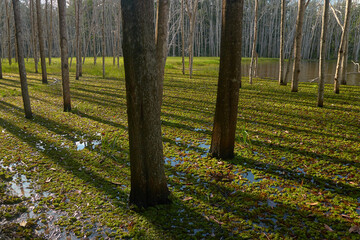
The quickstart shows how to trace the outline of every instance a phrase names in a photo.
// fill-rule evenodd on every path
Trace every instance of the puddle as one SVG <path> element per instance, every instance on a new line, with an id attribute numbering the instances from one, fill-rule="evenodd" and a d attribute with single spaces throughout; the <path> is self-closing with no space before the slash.
<path id="1" fill-rule="evenodd" d="M 269 199 L 267 199 L 267 205 L 272 208 L 276 207 L 276 206 L 279 204 Z"/>
<path id="2" fill-rule="evenodd" d="M 201 148 L 206 150 L 207 152 L 210 148 L 210 145 L 205 143 L 200 143 L 198 146 L 198 148 Z"/>
<path id="3" fill-rule="evenodd" d="M 299 175 L 300 173 L 305 175 L 306 173 L 303 168 L 298 167 L 296 170 L 299 172 Z"/>
<path id="4" fill-rule="evenodd" d="M 21 175 L 17 174 L 13 176 L 13 180 L 10 183 L 10 192 L 16 196 L 21 197 L 31 197 L 32 190 L 30 187 L 31 182 L 27 179 L 25 175 Z"/>
<path id="5" fill-rule="evenodd" d="M 184 162 L 180 159 L 175 158 L 177 157 L 173 157 L 171 158 L 165 158 L 165 163 L 169 164 L 173 167 L 174 167 L 183 163 Z"/>
<path id="6" fill-rule="evenodd" d="M 255 180 L 255 175 L 251 172 L 253 171 L 246 171 L 248 172 L 241 173 L 242 178 L 246 178 L 247 179 L 249 183 L 247 184 L 252 183 L 254 183 L 259 182 L 263 180 L 263 178 L 256 178 Z"/>
<path id="7" fill-rule="evenodd" d="M 45 146 L 46 146 L 44 142 L 40 140 L 40 141 L 35 144 L 35 146 L 38 150 L 43 151 L 45 151 Z"/>
<path id="8" fill-rule="evenodd" d="M 92 141 L 76 141 L 75 143 L 77 152 L 78 151 L 80 151 L 86 148 L 87 147 L 91 149 L 95 149 L 95 147 L 101 144 L 101 140 L 94 140 Z"/>
<path id="9" fill-rule="evenodd" d="M 197 132 L 206 132 L 207 130 L 206 129 L 198 128 L 194 128 L 194 131 Z"/>

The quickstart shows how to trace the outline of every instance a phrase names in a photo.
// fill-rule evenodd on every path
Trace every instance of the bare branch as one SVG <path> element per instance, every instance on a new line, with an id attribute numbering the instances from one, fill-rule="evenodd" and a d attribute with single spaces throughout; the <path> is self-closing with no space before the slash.
<path id="1" fill-rule="evenodd" d="M 331 9 L 336 20 L 340 27 L 341 27 L 342 31 L 344 31 L 344 26 L 341 22 L 336 12 L 339 12 L 340 14 L 342 13 L 338 10 L 337 10 L 330 4 Z"/>

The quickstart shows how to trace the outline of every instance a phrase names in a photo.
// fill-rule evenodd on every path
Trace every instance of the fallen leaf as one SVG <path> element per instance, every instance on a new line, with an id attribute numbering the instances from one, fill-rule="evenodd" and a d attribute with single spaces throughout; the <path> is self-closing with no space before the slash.
<path id="1" fill-rule="evenodd" d="M 331 227 L 326 224 L 324 224 L 325 229 L 331 232 L 335 231 L 331 228 Z"/>
<path id="2" fill-rule="evenodd" d="M 27 221 L 23 221 L 18 224 L 22 227 L 25 227 L 27 225 Z"/>
<path id="3" fill-rule="evenodd" d="M 318 205 L 320 203 L 318 202 L 314 202 L 312 203 L 307 203 L 308 205 L 313 206 Z"/>
<path id="4" fill-rule="evenodd" d="M 50 170 L 55 171 L 57 170 L 54 168 L 50 168 Z"/>
<path id="5" fill-rule="evenodd" d="M 49 177 L 45 182 L 48 183 L 53 179 Z"/>
<path id="6" fill-rule="evenodd" d="M 219 165 L 224 165 L 224 162 L 220 161 L 216 163 Z"/>
<path id="7" fill-rule="evenodd" d="M 352 218 L 348 215 L 342 214 L 340 215 L 345 218 L 351 219 Z"/>
<path id="8" fill-rule="evenodd" d="M 349 229 L 349 233 L 354 233 L 352 232 L 360 234 L 360 227 L 356 225 L 353 226 Z"/>
<path id="9" fill-rule="evenodd" d="M 182 200 L 184 201 L 188 201 L 194 198 L 191 197 L 187 197 Z"/>

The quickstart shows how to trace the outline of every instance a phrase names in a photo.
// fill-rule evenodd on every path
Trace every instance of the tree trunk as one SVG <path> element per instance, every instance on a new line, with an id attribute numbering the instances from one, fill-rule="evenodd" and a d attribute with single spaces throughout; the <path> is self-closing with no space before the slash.
<path id="1" fill-rule="evenodd" d="M 337 94 L 341 93 L 340 92 L 340 83 L 342 71 L 346 71 L 346 69 L 341 69 L 341 62 L 343 57 L 344 59 L 344 55 L 346 44 L 346 37 L 349 26 L 350 13 L 351 9 L 351 0 L 347 0 L 346 2 L 346 6 L 344 22 L 343 30 L 342 32 L 340 44 L 338 52 L 337 63 L 335 75 L 334 80 L 334 92 Z"/>
<path id="2" fill-rule="evenodd" d="M 81 60 L 80 53 L 81 49 L 80 42 L 80 18 L 79 14 L 80 2 L 82 0 L 76 0 L 74 1 L 75 9 L 75 16 L 76 40 L 76 80 L 79 80 L 80 74 L 80 68 Z"/>
<path id="3" fill-rule="evenodd" d="M 194 47 L 194 33 L 195 29 L 196 17 L 198 5 L 198 0 L 187 0 L 186 1 L 187 10 L 188 14 L 190 23 L 189 32 L 189 44 L 188 48 L 189 60 L 189 75 L 190 79 L 192 78 L 193 68 Z M 190 1 L 190 5 L 189 6 L 189 1 Z"/>
<path id="4" fill-rule="evenodd" d="M 8 51 L 8 57 L 9 65 L 13 64 L 12 63 L 11 48 L 11 34 L 10 19 L 10 15 L 9 11 L 8 0 L 5 0 L 6 19 L 7 27 L 7 35 Z"/>
<path id="5" fill-rule="evenodd" d="M 185 73 L 185 38 L 184 33 L 185 35 L 184 26 L 184 0 L 181 0 L 181 33 L 182 49 L 182 70 L 183 76 Z"/>
<path id="6" fill-rule="evenodd" d="M 63 95 L 64 111 L 66 112 L 70 112 L 71 110 L 70 86 L 69 75 L 68 53 L 68 38 L 67 33 L 66 12 L 66 1 L 64 0 L 58 0 L 59 22 L 60 41 L 61 53 L 61 63 L 62 79 Z"/>
<path id="7" fill-rule="evenodd" d="M 243 8 L 243 0 L 223 0 L 221 40 L 220 59 L 220 67 L 218 85 L 216 106 L 210 153 L 213 157 L 225 159 L 229 159 L 234 157 L 234 147 L 237 118 L 239 93 L 239 89 L 241 86 L 241 55 Z"/>
<path id="8" fill-rule="evenodd" d="M 254 69 L 254 60 L 256 53 L 257 34 L 257 30 L 258 14 L 258 0 L 255 0 L 255 9 L 254 24 L 253 41 L 251 61 L 250 65 L 249 74 L 249 83 L 251 84 L 253 83 Z"/>
<path id="9" fill-rule="evenodd" d="M 105 46 L 106 48 L 105 41 L 105 0 L 103 0 L 102 3 L 103 3 L 102 20 L 103 21 L 102 24 L 102 68 L 103 78 L 105 78 L 105 49 L 106 51 Z"/>
<path id="10" fill-rule="evenodd" d="M 346 85 L 347 83 L 347 70 L 348 52 L 348 42 L 349 32 L 347 31 L 345 44 L 343 56 L 341 62 L 341 70 L 342 68 L 340 80 L 341 85 Z"/>
<path id="11" fill-rule="evenodd" d="M 281 85 L 285 85 L 287 84 L 285 80 L 284 79 L 284 40 L 285 18 L 286 0 L 281 0 L 281 14 L 280 33 L 280 47 L 279 66 L 279 84 Z"/>
<path id="12" fill-rule="evenodd" d="M 52 20 L 53 16 L 53 0 L 50 0 L 50 21 L 49 25 L 48 42 L 48 53 L 49 65 L 51 65 L 52 55 L 52 35 L 53 33 L 52 28 L 53 22 L 52 24 L 53 18 Z"/>
<path id="13" fill-rule="evenodd" d="M 300 70 L 301 53 L 302 39 L 302 29 L 305 10 L 306 0 L 298 0 L 298 13 L 296 23 L 295 43 L 294 50 L 294 61 L 292 77 L 291 91 L 294 92 L 298 92 L 298 86 Z"/>
<path id="14" fill-rule="evenodd" d="M 161 129 L 159 96 L 158 91 L 158 79 L 161 71 L 158 69 L 160 65 L 154 57 L 156 54 L 154 23 L 154 5 L 152 0 L 122 0 L 123 32 L 123 47 L 127 100 L 129 137 L 131 169 L 131 181 L 130 204 L 134 204 L 141 207 L 147 207 L 159 204 L 168 203 L 169 192 L 166 181 L 164 165 Z"/>
<path id="15" fill-rule="evenodd" d="M 47 79 L 46 62 L 44 37 L 43 36 L 43 29 L 41 13 L 41 5 L 40 0 L 36 0 L 37 19 L 38 29 L 38 37 L 40 49 L 41 66 L 42 70 L 42 82 L 43 84 L 47 84 L 48 83 Z"/>
<path id="16" fill-rule="evenodd" d="M 160 70 L 158 81 L 158 90 L 159 94 L 160 106 L 162 104 L 163 92 L 164 71 L 167 55 L 168 45 L 167 47 L 168 35 L 169 31 L 168 30 L 169 14 L 170 0 L 157 0 L 157 15 L 155 33 L 156 55 L 156 60 L 158 65 L 159 72 Z"/>
<path id="17" fill-rule="evenodd" d="M 35 69 L 35 73 L 38 73 L 38 66 L 39 58 L 38 60 L 37 36 L 37 29 L 36 16 L 36 12 L 33 0 L 30 0 L 30 5 L 31 23 L 32 35 L 33 49 Z"/>
<path id="18" fill-rule="evenodd" d="M 16 40 L 18 50 L 17 52 L 18 56 L 19 76 L 20 74 L 21 89 L 24 107 L 25 115 L 25 117 L 29 119 L 32 118 L 32 113 L 29 94 L 28 89 L 26 73 L 24 57 L 23 40 L 22 26 L 21 19 L 21 12 L 19 0 L 12 0 L 13 6 L 14 15 L 15 23 L 15 34 L 17 41 Z"/>
<path id="19" fill-rule="evenodd" d="M 329 13 L 329 0 L 324 0 L 323 14 L 322 19 L 322 28 L 321 32 L 320 49 L 319 70 L 319 76 L 318 97 L 318 107 L 323 107 L 324 95 L 325 74 L 325 66 L 326 46 L 326 38 L 328 25 Z"/>

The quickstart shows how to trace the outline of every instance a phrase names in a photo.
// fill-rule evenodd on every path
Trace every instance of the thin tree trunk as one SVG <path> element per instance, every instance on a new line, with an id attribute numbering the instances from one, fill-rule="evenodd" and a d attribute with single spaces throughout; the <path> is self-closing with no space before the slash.
<path id="1" fill-rule="evenodd" d="M 184 33 L 185 35 L 184 26 L 184 0 L 181 0 L 181 33 L 182 49 L 182 70 L 183 76 L 185 73 L 185 38 Z"/>
<path id="2" fill-rule="evenodd" d="M 78 14 L 79 20 L 78 18 L 79 24 L 79 57 L 79 75 L 81 78 L 82 74 L 82 53 L 83 53 L 82 49 L 83 45 L 82 35 L 82 0 L 78 0 Z"/>
<path id="3" fill-rule="evenodd" d="M 38 37 L 40 49 L 41 66 L 42 70 L 42 82 L 43 84 L 47 84 L 48 83 L 47 79 L 46 62 L 45 50 L 43 32 L 42 20 L 41 13 L 41 5 L 40 0 L 36 0 L 37 19 L 38 29 Z"/>
<path id="4" fill-rule="evenodd" d="M 282 85 L 286 85 L 287 83 L 284 79 L 284 38 L 285 20 L 285 16 L 286 2 L 285 0 L 281 0 L 281 15 L 280 34 L 280 47 L 279 66 L 279 84 Z"/>
<path id="5" fill-rule="evenodd" d="M 347 83 L 347 70 L 348 52 L 348 44 L 349 32 L 347 31 L 345 44 L 343 56 L 341 62 L 341 67 L 342 71 L 341 72 L 341 76 L 340 81 L 341 85 L 346 85 Z"/>
<path id="6" fill-rule="evenodd" d="M 254 31 L 253 36 L 254 34 L 253 40 L 252 53 L 250 66 L 249 73 L 249 83 L 251 84 L 253 83 L 254 69 L 254 60 L 256 53 L 257 34 L 257 30 L 258 14 L 258 0 L 255 0 L 255 6 L 254 27 Z"/>
<path id="7" fill-rule="evenodd" d="M 20 79 L 21 85 L 21 89 L 22 95 L 25 114 L 25 118 L 31 119 L 32 117 L 32 113 L 29 94 L 28 89 L 26 73 L 24 57 L 23 40 L 22 26 L 21 19 L 21 12 L 19 0 L 12 0 L 13 6 L 14 15 L 15 23 L 15 34 L 17 41 L 16 41 L 18 49 L 17 53 L 18 55 L 18 62 Z"/>
<path id="8" fill-rule="evenodd" d="M 306 0 L 298 0 L 298 13 L 296 23 L 295 41 L 294 48 L 294 61 L 292 77 L 291 91 L 294 92 L 298 92 L 298 86 L 300 71 L 301 52 L 302 40 L 302 30 L 303 22 L 306 6 Z"/>
<path id="9" fill-rule="evenodd" d="M 37 33 L 36 12 L 35 7 L 34 0 L 30 0 L 30 5 L 31 21 L 32 37 L 33 45 L 33 49 L 35 69 L 35 73 L 38 73 L 38 63 L 39 61 L 38 56 L 37 39 Z"/>
<path id="10" fill-rule="evenodd" d="M 318 107 L 323 107 L 324 98 L 324 94 L 325 74 L 325 66 L 326 46 L 326 42 L 327 42 L 326 38 L 328 25 L 329 13 L 329 0 L 324 0 L 323 14 L 322 19 L 322 28 L 321 32 L 320 49 L 319 70 L 319 76 L 318 97 Z"/>
<path id="11" fill-rule="evenodd" d="M 80 53 L 81 49 L 80 42 L 80 16 L 79 12 L 80 2 L 82 0 L 76 0 L 74 1 L 75 9 L 75 19 L 76 37 L 76 80 L 79 80 L 80 74 L 80 66 L 81 62 Z"/>
<path id="12" fill-rule="evenodd" d="M 70 112 L 71 110 L 70 86 L 69 74 L 68 53 L 68 38 L 67 33 L 66 12 L 66 1 L 64 0 L 58 0 L 59 22 L 60 41 L 61 53 L 61 62 L 62 78 L 63 96 L 64 112 Z"/>
<path id="13" fill-rule="evenodd" d="M 334 93 L 339 94 L 340 92 L 340 81 L 341 73 L 342 71 L 346 71 L 345 69 L 341 69 L 341 62 L 343 57 L 344 59 L 344 55 L 346 44 L 346 37 L 349 25 L 350 14 L 351 8 L 351 0 L 347 0 L 346 3 L 346 8 L 345 13 L 344 24 L 339 48 L 337 60 L 337 64 L 335 73 L 334 82 Z"/>
<path id="14" fill-rule="evenodd" d="M 10 15 L 9 11 L 8 0 L 5 0 L 6 19 L 7 27 L 7 35 L 8 51 L 8 57 L 9 65 L 13 64 L 12 63 L 11 48 L 11 34 L 10 19 Z"/>
<path id="15" fill-rule="evenodd" d="M 239 89 L 241 86 L 241 47 L 243 11 L 243 0 L 223 0 L 221 41 L 220 58 L 220 66 L 218 86 L 214 123 L 210 153 L 213 157 L 225 159 L 229 159 L 234 157 L 234 146 L 238 107 Z"/>
<path id="16" fill-rule="evenodd" d="M 105 0 L 101 1 L 103 2 L 102 21 L 103 21 L 102 24 L 102 66 L 103 78 L 105 78 L 105 49 L 106 51 L 105 46 L 106 48 L 105 41 Z"/>
<path id="17" fill-rule="evenodd" d="M 198 4 L 198 0 L 194 0 L 192 3 L 193 0 L 190 0 L 190 7 L 189 4 L 189 0 L 186 1 L 187 10 L 189 18 L 190 23 L 189 30 L 189 44 L 188 48 L 189 58 L 189 75 L 190 79 L 192 78 L 193 68 L 194 47 L 194 35 L 196 19 Z"/>
<path id="18" fill-rule="evenodd" d="M 123 48 L 126 86 L 130 153 L 131 171 L 131 181 L 130 204 L 134 204 L 141 207 L 147 207 L 159 204 L 168 203 L 169 192 L 166 181 L 164 166 L 160 114 L 161 113 L 159 101 L 158 86 L 158 80 L 160 72 L 159 66 L 161 66 L 154 57 L 156 54 L 154 22 L 154 7 L 153 0 L 122 0 L 123 32 Z"/>
<path id="19" fill-rule="evenodd" d="M 49 65 L 51 65 L 52 57 L 52 28 L 53 22 L 52 24 L 53 18 L 52 20 L 53 16 L 53 0 L 50 0 L 50 21 L 49 25 L 48 42 L 48 51 Z"/>

